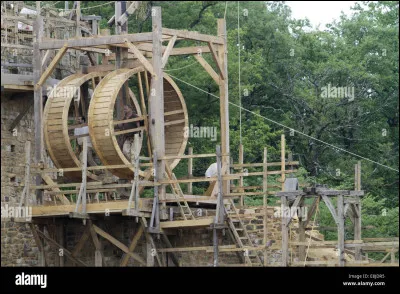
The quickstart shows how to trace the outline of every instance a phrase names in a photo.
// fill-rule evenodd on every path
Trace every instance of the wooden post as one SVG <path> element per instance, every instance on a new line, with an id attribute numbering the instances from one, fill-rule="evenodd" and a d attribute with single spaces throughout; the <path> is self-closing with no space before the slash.
<path id="1" fill-rule="evenodd" d="M 390 251 L 391 258 L 391 262 L 392 264 L 396 263 L 395 254 L 396 252 L 394 248 L 393 247 L 391 253 Z"/>
<path id="2" fill-rule="evenodd" d="M 190 179 L 193 175 L 193 158 L 189 158 L 188 161 L 188 175 Z M 192 194 L 192 182 L 191 182 L 187 184 L 187 192 L 188 194 Z M 188 153 L 189 155 L 193 155 L 193 147 L 189 147 Z"/>
<path id="3" fill-rule="evenodd" d="M 76 1 L 77 5 L 76 6 L 76 37 L 81 37 L 81 31 L 80 26 L 81 14 L 80 3 L 82 1 Z M 80 51 L 75 51 L 78 52 Z"/>
<path id="4" fill-rule="evenodd" d="M 283 133 L 281 136 L 281 190 L 284 191 L 285 179 L 285 136 Z"/>
<path id="5" fill-rule="evenodd" d="M 239 146 L 239 164 L 243 164 L 244 154 L 243 150 L 243 146 L 241 143 Z M 239 182 L 239 186 L 242 187 L 243 187 L 244 183 L 244 179 L 243 176 L 240 176 Z M 242 194 L 240 197 L 240 203 L 241 207 L 244 207 L 244 197 Z M 240 192 L 245 192 L 244 189 L 239 189 Z M 243 174 L 243 168 L 241 168 L 240 173 Z"/>
<path id="6" fill-rule="evenodd" d="M 218 36 L 224 39 L 224 45 L 218 45 L 218 57 L 223 70 L 225 79 L 220 79 L 219 87 L 220 97 L 220 108 L 221 130 L 221 146 L 223 158 L 222 161 L 224 174 L 229 173 L 229 156 L 226 156 L 230 153 L 230 149 L 229 144 L 230 144 L 229 133 L 229 107 L 228 84 L 228 69 L 227 46 L 227 38 L 226 23 L 225 19 L 218 19 Z M 227 194 L 230 193 L 230 184 L 229 180 L 223 180 L 223 193 Z"/>
<path id="7" fill-rule="evenodd" d="M 150 224 L 149 231 L 155 230 L 159 230 L 159 220 L 160 222 L 159 215 L 159 187 L 160 186 L 156 185 L 154 187 L 154 196 L 151 219 L 150 220 Z M 154 184 L 158 183 L 158 177 L 157 173 L 158 173 L 156 166 L 157 160 L 157 154 L 154 149 L 153 154 L 153 159 L 154 179 Z"/>
<path id="8" fill-rule="evenodd" d="M 344 208 L 343 195 L 338 195 L 337 198 L 337 203 L 338 231 L 338 250 L 339 266 L 343 267 L 345 263 L 344 249 L 345 234 L 344 229 L 345 231 L 344 224 Z"/>
<path id="9" fill-rule="evenodd" d="M 58 242 L 61 246 L 65 247 L 64 230 L 64 223 L 62 223 L 57 225 L 56 226 L 56 232 L 57 236 L 56 237 L 58 241 Z M 65 254 L 60 254 L 60 252 L 58 249 L 55 254 L 59 256 L 58 263 L 59 267 L 64 267 L 65 262 L 64 255 Z"/>
<path id="10" fill-rule="evenodd" d="M 152 7 L 152 20 L 153 42 L 153 53 L 152 58 L 154 71 L 156 76 L 152 76 L 149 103 L 149 107 L 151 146 L 153 146 L 155 153 L 159 159 L 155 167 L 158 179 L 162 179 L 165 174 L 165 161 L 161 159 L 165 154 L 165 142 L 164 109 L 164 96 L 163 81 L 162 58 L 162 32 L 161 11 L 161 7 Z M 160 200 L 165 200 L 165 193 L 166 189 L 164 184 L 158 187 Z"/>
<path id="11" fill-rule="evenodd" d="M 87 175 L 87 158 L 88 150 L 87 137 L 83 137 L 83 146 L 82 165 L 82 187 L 81 185 L 82 191 L 82 213 L 86 213 L 86 207 L 87 197 L 86 193 Z"/>
<path id="12" fill-rule="evenodd" d="M 354 240 L 361 240 L 362 236 L 361 235 L 361 204 L 360 197 L 358 196 L 354 196 L 354 198 L 358 200 L 358 204 L 353 204 L 356 211 L 357 209 L 358 213 L 358 214 L 354 213 Z M 357 161 L 359 162 L 356 165 L 356 190 L 359 191 L 361 190 L 361 161 Z M 355 259 L 358 260 L 362 260 L 362 251 L 360 247 L 356 247 L 355 250 Z"/>
<path id="13" fill-rule="evenodd" d="M 216 148 L 217 160 L 217 164 L 218 184 L 218 195 L 216 209 L 215 224 L 223 224 L 224 220 L 224 207 L 223 196 L 224 194 L 222 188 L 223 184 L 222 177 L 222 162 L 221 147 L 218 145 Z"/>
<path id="14" fill-rule="evenodd" d="M 264 266 L 268 266 L 268 254 L 266 244 L 267 246 L 268 230 L 267 224 L 268 220 L 268 202 L 267 204 L 268 196 L 268 185 L 267 164 L 267 147 L 264 148 L 263 164 L 264 162 L 263 171 L 263 193 L 264 191 L 263 200 L 264 213 L 263 228 L 264 226 L 263 235 L 263 243 L 265 247 L 264 252 Z"/>
<path id="15" fill-rule="evenodd" d="M 213 266 L 216 267 L 218 266 L 218 236 L 216 227 L 214 225 L 213 232 Z"/>
<path id="16" fill-rule="evenodd" d="M 281 196 L 281 220 L 282 240 L 282 266 L 287 268 L 288 264 L 288 238 L 289 240 L 288 232 L 288 228 L 286 219 L 285 215 L 285 209 L 286 211 L 288 205 L 286 196 Z"/>
<path id="17" fill-rule="evenodd" d="M 148 239 L 146 243 L 147 259 L 147 267 L 154 267 L 155 262 L 154 257 L 152 253 L 152 248 L 151 244 Z"/>
<path id="18" fill-rule="evenodd" d="M 35 135 L 35 163 L 38 164 L 43 161 L 43 129 L 42 125 L 43 111 L 43 106 L 42 87 L 34 87 L 34 113 Z M 35 39 L 33 56 L 37 57 L 33 59 L 33 74 L 34 84 L 38 83 L 42 74 L 42 62 L 41 53 L 39 49 L 39 43 L 43 36 L 43 19 L 39 13 L 37 13 L 35 22 L 34 23 L 34 27 Z M 36 192 L 36 200 L 38 204 L 42 204 L 43 190 L 38 189 Z M 40 185 L 42 180 L 40 175 L 37 175 L 35 181 L 36 185 Z M 40 12 L 40 1 L 36 1 L 36 10 Z"/>
<path id="19" fill-rule="evenodd" d="M 26 141 L 25 144 L 25 179 L 24 177 L 25 186 L 24 190 L 21 196 L 19 207 L 23 207 L 22 206 L 23 203 L 25 207 L 29 206 L 30 190 L 30 154 L 31 146 L 30 141 Z"/>

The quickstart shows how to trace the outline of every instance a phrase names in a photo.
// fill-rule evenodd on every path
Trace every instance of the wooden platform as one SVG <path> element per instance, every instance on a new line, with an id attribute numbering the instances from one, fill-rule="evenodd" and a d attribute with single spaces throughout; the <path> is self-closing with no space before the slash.
<path id="1" fill-rule="evenodd" d="M 210 226 L 214 221 L 214 217 L 209 217 L 205 218 L 193 220 L 189 220 L 173 221 L 160 222 L 160 228 L 162 229 L 181 228 L 190 228 L 195 227 Z"/>

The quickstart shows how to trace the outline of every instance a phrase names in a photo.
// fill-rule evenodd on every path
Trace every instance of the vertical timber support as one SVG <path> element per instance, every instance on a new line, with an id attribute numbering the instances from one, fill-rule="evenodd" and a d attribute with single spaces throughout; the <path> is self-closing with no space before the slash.
<path id="1" fill-rule="evenodd" d="M 34 113 L 35 135 L 35 163 L 38 164 L 43 161 L 43 148 L 44 146 L 42 122 L 43 114 L 43 102 L 42 87 L 34 87 Z M 35 22 L 34 23 L 34 29 L 35 37 L 34 50 L 33 55 L 37 57 L 33 59 L 33 74 L 34 84 L 36 85 L 40 79 L 42 72 L 42 62 L 41 53 L 39 49 L 39 43 L 43 36 L 43 27 L 44 29 L 43 19 L 39 12 L 37 13 Z M 38 204 L 42 204 L 43 194 L 43 190 L 38 189 L 36 192 L 36 200 Z M 40 185 L 42 180 L 40 175 L 37 175 L 35 181 L 36 185 Z M 40 12 L 40 1 L 36 1 L 36 10 Z"/>
<path id="2" fill-rule="evenodd" d="M 188 175 L 190 179 L 193 175 L 193 158 L 189 158 L 188 161 Z M 188 194 L 192 194 L 193 191 L 192 186 L 192 182 L 191 182 L 187 184 L 187 192 Z M 189 156 L 193 155 L 193 147 L 189 147 L 188 154 Z"/>
<path id="3" fill-rule="evenodd" d="M 151 12 L 152 16 L 153 48 L 152 57 L 154 73 L 156 74 L 152 76 L 151 84 L 151 88 L 149 100 L 149 109 L 151 146 L 153 146 L 154 152 L 153 156 L 157 156 L 157 161 L 154 167 L 156 175 L 157 181 L 161 180 L 165 174 L 165 162 L 163 158 L 165 154 L 165 136 L 164 113 L 164 96 L 163 81 L 162 58 L 162 30 L 161 7 L 153 7 Z M 165 200 L 165 195 L 166 189 L 165 185 L 160 185 L 158 188 L 159 200 Z M 162 208 L 165 208 L 165 203 L 163 203 Z"/>
<path id="4" fill-rule="evenodd" d="M 285 196 L 281 196 L 281 211 L 282 219 L 281 217 L 282 225 L 281 223 L 282 237 L 282 266 L 286 267 L 287 265 L 288 267 L 288 238 L 289 240 L 288 224 L 285 217 L 285 212 L 287 208 L 288 210 L 288 204 L 287 199 Z M 283 133 L 281 136 L 281 191 L 285 191 L 285 136 Z"/>
<path id="5" fill-rule="evenodd" d="M 227 38 L 226 23 L 225 19 L 218 19 L 218 36 L 224 39 L 224 45 L 218 45 L 218 57 L 222 68 L 224 79 L 220 79 L 219 87 L 220 99 L 220 108 L 221 130 L 221 146 L 223 158 L 222 161 L 222 166 L 224 174 L 229 172 L 229 156 L 230 151 L 229 124 L 229 108 L 228 85 L 228 69 L 227 46 Z M 230 184 L 229 180 L 223 180 L 223 193 L 228 194 L 230 191 Z"/>
<path id="6" fill-rule="evenodd" d="M 288 209 L 288 205 L 286 196 L 281 196 L 281 218 L 282 248 L 282 266 L 287 268 L 288 264 L 288 241 L 289 237 L 288 226 L 286 218 L 286 213 L 284 212 Z"/>
<path id="7" fill-rule="evenodd" d="M 244 157 L 243 146 L 241 143 L 239 146 L 239 164 L 243 164 Z M 244 186 L 244 180 L 243 176 L 240 176 L 239 183 L 239 187 L 242 187 Z M 240 197 L 240 203 L 241 207 L 244 207 L 244 197 L 242 194 Z M 241 192 L 245 192 L 244 189 L 239 188 L 241 189 L 238 190 Z M 240 173 L 243 174 L 243 168 L 241 168 Z"/>
<path id="8" fill-rule="evenodd" d="M 268 202 L 267 204 L 268 198 L 268 185 L 267 164 L 267 149 L 266 147 L 264 148 L 263 165 L 263 196 L 264 217 L 263 220 L 263 243 L 265 247 L 264 252 L 264 266 L 268 266 L 268 255 L 267 248 L 268 226 Z"/>
<path id="9" fill-rule="evenodd" d="M 286 144 L 285 140 L 285 136 L 283 133 L 281 136 L 281 191 L 284 191 L 285 181 L 285 148 Z"/>
<path id="10" fill-rule="evenodd" d="M 354 209 L 359 212 L 354 214 L 354 240 L 361 240 L 362 236 L 361 235 L 361 203 L 359 195 L 354 197 L 359 201 L 356 201 L 357 204 L 352 204 L 354 205 Z M 357 161 L 359 162 L 356 165 L 356 190 L 359 191 L 361 190 L 361 161 Z M 362 260 L 362 251 L 360 247 L 356 247 L 355 250 L 355 259 L 358 261 Z"/>
<path id="11" fill-rule="evenodd" d="M 217 161 L 218 187 L 218 193 L 215 219 L 213 225 L 213 250 L 214 254 L 213 259 L 213 266 L 216 267 L 218 266 L 218 258 L 219 250 L 218 246 L 219 242 L 218 237 L 218 233 L 217 231 L 224 222 L 224 213 L 225 209 L 224 205 L 223 198 L 224 193 L 222 187 L 223 187 L 222 174 L 222 161 L 221 147 L 218 145 L 216 148 Z"/>
<path id="12" fill-rule="evenodd" d="M 345 234 L 344 229 L 345 231 L 344 224 L 344 219 L 345 221 L 344 214 L 344 202 L 343 195 L 338 195 L 337 198 L 337 204 L 338 232 L 338 251 L 339 265 L 340 267 L 344 267 L 345 262 L 344 253 L 344 245 Z"/>

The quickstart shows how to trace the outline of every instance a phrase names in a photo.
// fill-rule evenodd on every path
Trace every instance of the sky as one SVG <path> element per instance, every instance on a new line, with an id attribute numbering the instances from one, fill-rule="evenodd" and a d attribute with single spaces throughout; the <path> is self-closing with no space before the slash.
<path id="1" fill-rule="evenodd" d="M 321 24 L 320 28 L 321 30 L 325 28 L 325 24 L 330 23 L 334 19 L 339 19 L 342 10 L 346 14 L 350 15 L 351 13 L 350 7 L 353 6 L 356 1 L 286 1 L 285 3 L 291 8 L 292 12 L 292 17 L 296 19 L 308 18 L 315 29 L 319 24 Z"/>

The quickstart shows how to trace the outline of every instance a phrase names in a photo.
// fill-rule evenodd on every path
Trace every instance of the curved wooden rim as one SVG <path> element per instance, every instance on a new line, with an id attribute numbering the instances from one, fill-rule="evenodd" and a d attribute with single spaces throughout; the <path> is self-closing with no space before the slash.
<path id="1" fill-rule="evenodd" d="M 93 146 L 97 154 L 104 165 L 123 164 L 130 164 L 123 154 L 117 142 L 114 130 L 113 117 L 114 107 L 119 91 L 126 81 L 135 74 L 145 71 L 144 67 L 138 67 L 133 69 L 120 69 L 110 73 L 99 83 L 95 90 L 89 107 L 88 120 L 89 132 Z M 180 128 L 180 124 L 185 126 L 181 128 L 188 127 L 188 118 L 186 105 L 182 94 L 177 86 L 171 78 L 165 74 L 164 79 L 173 89 L 172 103 L 179 103 L 179 109 L 182 109 L 182 114 L 177 114 L 183 116 L 184 122 L 176 125 L 176 128 Z M 134 173 L 132 168 L 110 169 L 109 171 L 121 178 L 132 179 Z M 182 155 L 186 149 L 187 139 L 183 136 L 181 143 L 179 138 L 177 144 L 179 148 L 175 155 Z M 179 162 L 180 159 L 176 159 L 169 163 L 172 170 Z M 109 136 L 104 135 L 105 128 L 109 128 L 110 132 Z M 139 115 L 141 113 L 136 101 L 135 106 Z M 142 177 L 146 172 L 140 171 Z"/>
<path id="2" fill-rule="evenodd" d="M 105 76 L 105 72 L 92 72 L 94 73 L 84 74 L 79 73 L 67 77 L 60 82 L 50 94 L 45 106 L 43 115 L 44 127 L 44 137 L 47 150 L 52 160 L 57 168 L 79 167 L 82 164 L 73 151 L 68 133 L 68 112 L 75 93 L 72 89 L 78 88 L 84 83 L 92 78 Z M 82 176 L 80 172 L 69 172 L 64 174 L 67 177 L 74 178 Z M 91 173 L 88 173 L 89 178 L 93 176 Z"/>

